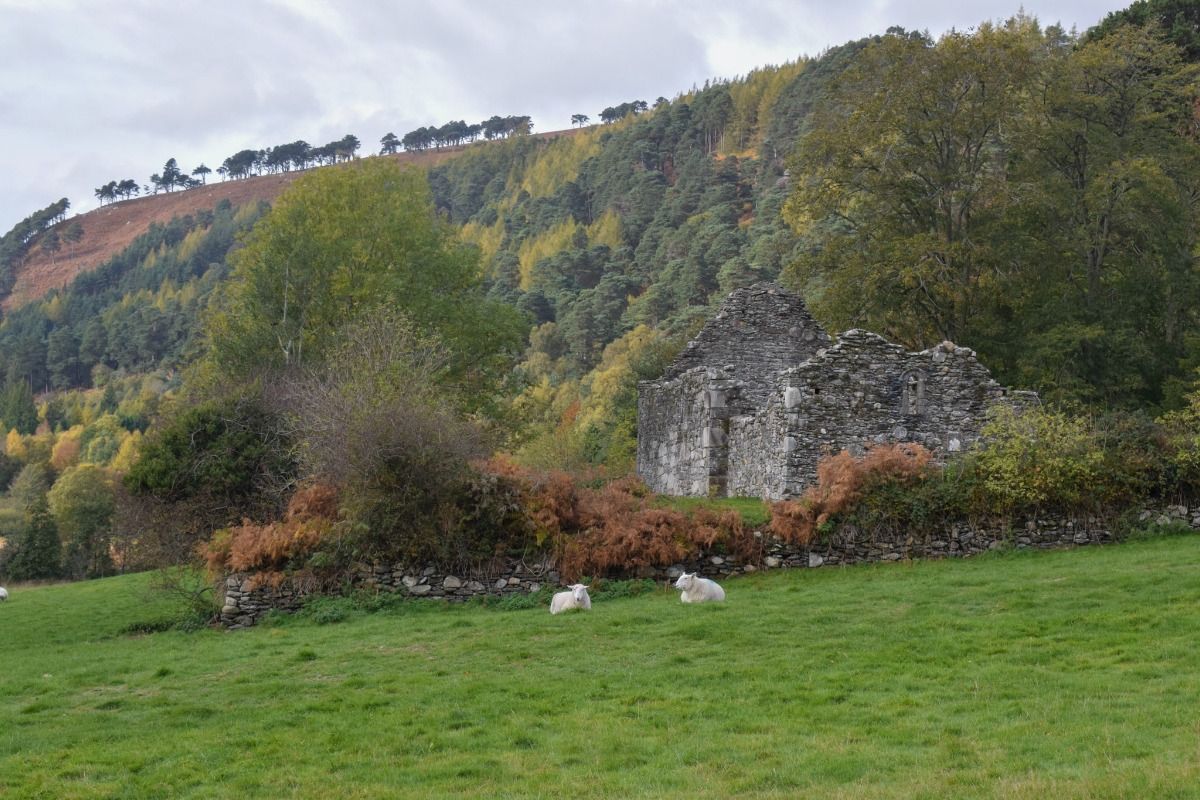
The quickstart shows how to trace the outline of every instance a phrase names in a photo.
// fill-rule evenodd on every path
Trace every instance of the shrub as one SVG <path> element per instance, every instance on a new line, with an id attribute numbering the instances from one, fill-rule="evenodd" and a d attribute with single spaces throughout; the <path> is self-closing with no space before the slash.
<path id="1" fill-rule="evenodd" d="M 548 606 L 555 591 L 555 587 L 544 585 L 538 591 L 529 593 L 515 593 L 503 596 L 495 605 L 499 609 L 505 611 L 525 610 L 535 608 L 542 608 Z"/>
<path id="2" fill-rule="evenodd" d="M 1030 408 L 1017 412 L 1005 406 L 994 407 L 983 429 L 983 444 L 973 455 L 992 512 L 1004 515 L 1047 508 L 1066 510 L 1096 509 L 1108 490 L 1103 481 L 1105 457 L 1090 420 L 1040 408 Z"/>
<path id="3" fill-rule="evenodd" d="M 1169 486 L 1181 494 L 1193 496 L 1200 494 L 1200 385 L 1186 396 L 1187 404 L 1184 408 L 1166 414 L 1157 421 L 1161 429 L 1163 449 L 1165 453 L 1164 461 L 1169 471 Z"/>
<path id="4" fill-rule="evenodd" d="M 589 594 L 593 600 L 603 601 L 640 596 L 646 594 L 652 593 L 658 589 L 658 585 L 655 581 L 648 579 L 630 579 L 626 580 L 613 580 L 593 582 L 589 590 Z"/>
<path id="5" fill-rule="evenodd" d="M 875 535 L 893 535 L 943 529 L 948 522 L 966 519 L 980 513 L 982 491 L 978 474 L 971 459 L 967 457 L 953 460 L 943 468 L 929 467 L 919 481 L 896 475 L 868 482 L 852 508 L 841 517 L 845 523 Z"/>
<path id="6" fill-rule="evenodd" d="M 808 488 L 798 501 L 784 501 L 772 504 L 769 530 L 781 539 L 804 546 L 810 544 L 835 516 L 851 509 L 867 489 L 883 483 L 911 483 L 927 477 L 930 472 L 931 452 L 915 442 L 872 446 L 862 457 L 856 457 L 847 450 L 822 458 L 817 467 L 817 482 Z"/>
<path id="7" fill-rule="evenodd" d="M 595 489 L 583 487 L 564 473 L 532 473 L 504 460 L 492 460 L 487 467 L 512 477 L 520 486 L 527 525 L 536 543 L 553 548 L 561 575 L 572 581 L 584 575 L 602 576 L 638 566 L 664 566 L 696 556 L 702 549 L 724 552 L 750 561 L 761 555 L 761 542 L 746 530 L 737 512 L 698 508 L 689 513 L 652 506 L 653 497 L 637 478 L 624 478 Z"/>
<path id="8" fill-rule="evenodd" d="M 273 582 L 279 580 L 282 571 L 303 567 L 306 561 L 332 533 L 337 506 L 337 492 L 329 486 L 313 485 L 298 490 L 291 500 L 283 521 L 257 525 L 245 519 L 241 525 L 217 531 L 208 542 L 201 544 L 200 553 L 212 575 L 234 572 L 255 573 L 262 581 Z"/>
<path id="9" fill-rule="evenodd" d="M 152 497 L 165 502 L 204 501 L 186 504 L 192 512 L 202 509 L 210 530 L 244 516 L 263 518 L 273 516 L 280 501 L 279 484 L 289 484 L 295 469 L 287 455 L 278 420 L 253 394 L 228 400 L 208 402 L 182 410 L 144 439 L 140 457 L 125 476 L 125 484 L 135 495 Z"/>
<path id="10" fill-rule="evenodd" d="M 183 630 L 194 630 L 204 626 L 216 618 L 219 610 L 217 595 L 213 583 L 207 579 L 203 572 L 189 565 L 166 567 L 158 571 L 151 584 L 151 589 L 158 594 L 169 598 L 177 609 L 174 618 L 174 627 Z"/>
<path id="11" fill-rule="evenodd" d="M 1168 430 L 1142 412 L 1111 412 L 1097 419 L 1094 425 L 1095 436 L 1103 455 L 1097 483 L 1093 488 L 1098 500 L 1111 507 L 1127 506 L 1152 500 L 1172 501 L 1182 495 L 1194 494 L 1196 487 L 1190 487 L 1171 463 L 1172 449 Z"/>
<path id="12" fill-rule="evenodd" d="M 65 545 L 64 571 L 70 577 L 95 577 L 110 573 L 113 566 L 109 551 L 109 537 L 115 508 L 112 477 L 103 469 L 91 464 L 69 467 L 59 478 L 47 494 L 47 501 Z"/>
<path id="13" fill-rule="evenodd" d="M 355 610 L 353 601 L 349 598 L 339 597 L 316 596 L 309 599 L 303 606 L 300 612 L 301 616 L 306 617 L 321 625 L 340 623 L 351 617 Z"/>
<path id="14" fill-rule="evenodd" d="M 482 432 L 457 411 L 461 399 L 445 384 L 451 364 L 448 352 L 437 338 L 418 332 L 408 320 L 388 310 L 376 310 L 344 328 L 343 334 L 324 362 L 287 375 L 271 394 L 273 405 L 287 424 L 302 474 L 312 480 L 341 487 L 349 545 L 360 559 L 391 558 L 465 560 L 486 555 L 475 548 L 470 524 L 486 527 L 491 523 L 483 497 L 491 489 L 476 481 L 468 462 L 484 452 Z"/>

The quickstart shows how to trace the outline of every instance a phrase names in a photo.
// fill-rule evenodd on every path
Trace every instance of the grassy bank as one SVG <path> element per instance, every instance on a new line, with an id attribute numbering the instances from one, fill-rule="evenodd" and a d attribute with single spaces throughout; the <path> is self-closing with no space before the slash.
<path id="1" fill-rule="evenodd" d="M 765 574 L 729 582 L 726 605 L 688 607 L 669 591 L 597 604 L 589 615 L 408 603 L 374 614 L 352 613 L 336 625 L 300 618 L 248 631 L 129 635 L 122 630 L 172 614 L 162 600 L 147 599 L 143 575 L 18 591 L 0 610 L 0 797 L 410 797 L 1003 797 L 1037 798 L 1194 797 L 1200 794 L 1200 537 L 1183 536 L 1095 549 L 986 557 L 975 560 Z"/>

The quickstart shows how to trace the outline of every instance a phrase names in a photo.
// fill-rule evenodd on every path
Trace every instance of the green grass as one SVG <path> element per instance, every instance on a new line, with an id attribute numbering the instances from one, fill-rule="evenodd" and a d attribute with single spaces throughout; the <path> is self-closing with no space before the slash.
<path id="1" fill-rule="evenodd" d="M 597 603 L 590 614 L 415 603 L 385 604 L 371 615 L 352 604 L 336 623 L 302 615 L 249 631 L 121 634 L 136 623 L 166 620 L 173 610 L 144 596 L 145 576 L 20 590 L 0 610 L 0 798 L 456 797 L 1200 798 L 1200 536 L 1181 536 L 1096 549 L 983 557 L 973 560 L 771 573 L 730 581 L 725 605 L 685 606 L 668 590 Z"/>
<path id="2" fill-rule="evenodd" d="M 765 526 L 770 521 L 770 510 L 766 503 L 758 498 L 736 497 L 731 498 L 677 497 L 659 495 L 654 499 L 657 505 L 688 513 L 698 508 L 705 508 L 715 511 L 731 510 L 737 512 L 746 526 L 756 528 Z"/>

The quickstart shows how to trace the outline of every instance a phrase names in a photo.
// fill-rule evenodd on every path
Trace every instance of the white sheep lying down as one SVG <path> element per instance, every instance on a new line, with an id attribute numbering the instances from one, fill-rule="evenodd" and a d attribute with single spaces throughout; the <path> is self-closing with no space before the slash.
<path id="1" fill-rule="evenodd" d="M 682 573 L 674 584 L 675 588 L 682 590 L 681 602 L 688 603 L 718 602 L 725 600 L 725 593 L 722 587 L 712 580 L 700 577 L 695 573 Z"/>
<path id="2" fill-rule="evenodd" d="M 557 614 L 572 609 L 591 610 L 591 601 L 587 591 L 588 586 L 581 584 L 573 584 L 565 591 L 554 594 L 550 606 L 550 614 Z"/>
<path id="3" fill-rule="evenodd" d="M 0 586 L 0 601 L 4 601 L 8 599 L 8 593 L 6 589 Z"/>

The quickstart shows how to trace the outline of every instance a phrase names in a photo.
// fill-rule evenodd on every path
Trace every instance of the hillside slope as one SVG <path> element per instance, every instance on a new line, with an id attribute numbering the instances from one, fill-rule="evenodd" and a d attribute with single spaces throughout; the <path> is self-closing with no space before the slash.
<path id="1" fill-rule="evenodd" d="M 64 225 L 79 221 L 84 228 L 84 237 L 77 245 L 65 247 L 53 257 L 36 248 L 18 269 L 12 294 L 0 301 L 0 308 L 7 311 L 40 299 L 50 290 L 66 286 L 79 274 L 94 269 L 125 249 L 154 223 L 165 224 L 172 219 L 214 208 L 220 201 L 227 200 L 235 206 L 257 201 L 270 202 L 306 171 L 293 171 L 232 181 L 216 182 L 192 189 L 152 195 L 114 203 L 71 218 Z M 399 162 L 420 167 L 433 167 L 485 143 L 485 142 L 425 151 L 399 153 L 389 157 Z M 578 133 L 575 129 L 536 134 L 533 138 L 553 138 Z"/>

